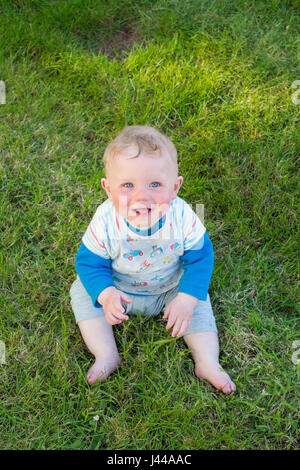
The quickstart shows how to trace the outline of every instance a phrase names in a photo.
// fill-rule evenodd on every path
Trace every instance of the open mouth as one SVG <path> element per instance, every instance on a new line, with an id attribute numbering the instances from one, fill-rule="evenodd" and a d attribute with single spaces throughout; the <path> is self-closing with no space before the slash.
<path id="1" fill-rule="evenodd" d="M 143 208 L 141 209 L 136 209 L 134 210 L 137 216 L 147 216 L 151 214 L 151 208 Z"/>

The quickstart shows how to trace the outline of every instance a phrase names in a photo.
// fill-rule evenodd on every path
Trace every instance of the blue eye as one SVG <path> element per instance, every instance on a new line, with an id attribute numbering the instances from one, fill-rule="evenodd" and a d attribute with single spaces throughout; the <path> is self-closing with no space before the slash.
<path id="1" fill-rule="evenodd" d="M 152 182 L 151 185 L 153 187 L 159 187 L 160 185 L 160 183 L 158 182 Z"/>
<path id="2" fill-rule="evenodd" d="M 131 183 L 125 183 L 124 186 L 126 188 L 132 188 L 133 186 L 133 184 Z"/>

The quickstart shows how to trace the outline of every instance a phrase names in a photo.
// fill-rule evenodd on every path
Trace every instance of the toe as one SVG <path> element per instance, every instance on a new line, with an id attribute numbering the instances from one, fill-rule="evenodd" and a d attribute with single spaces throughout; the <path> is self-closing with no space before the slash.
<path id="1" fill-rule="evenodd" d="M 232 381 L 228 381 L 222 388 L 223 393 L 227 394 L 230 393 L 234 392 L 236 389 L 235 385 Z"/>
<path id="2" fill-rule="evenodd" d="M 95 382 L 97 379 L 94 374 L 91 373 L 87 375 L 87 379 L 89 383 L 90 384 L 96 383 Z"/>
<path id="3" fill-rule="evenodd" d="M 229 382 L 227 382 L 222 388 L 221 390 L 226 394 L 231 392 L 231 387 Z"/>
<path id="4" fill-rule="evenodd" d="M 207 380 L 214 386 L 219 390 L 226 394 L 233 392 L 236 390 L 235 384 L 231 380 L 228 374 L 224 371 L 218 367 L 207 367 L 206 370 L 202 367 L 202 368 L 195 366 L 195 373 L 198 378 L 203 378 Z"/>
<path id="5" fill-rule="evenodd" d="M 104 381 L 105 380 L 105 376 L 103 372 L 98 372 L 100 373 L 91 373 L 87 375 L 87 379 L 89 383 L 90 384 L 94 384 L 98 379 L 100 383 Z"/>
<path id="6" fill-rule="evenodd" d="M 236 386 L 234 382 L 231 382 L 231 390 L 232 392 L 236 391 Z"/>

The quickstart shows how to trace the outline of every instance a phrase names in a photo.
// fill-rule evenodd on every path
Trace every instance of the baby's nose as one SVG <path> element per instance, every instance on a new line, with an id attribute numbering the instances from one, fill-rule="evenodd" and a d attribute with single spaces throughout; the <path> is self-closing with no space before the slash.
<path id="1" fill-rule="evenodd" d="M 147 188 L 142 187 L 137 189 L 135 195 L 135 199 L 139 201 L 147 201 L 149 198 L 149 196 Z"/>

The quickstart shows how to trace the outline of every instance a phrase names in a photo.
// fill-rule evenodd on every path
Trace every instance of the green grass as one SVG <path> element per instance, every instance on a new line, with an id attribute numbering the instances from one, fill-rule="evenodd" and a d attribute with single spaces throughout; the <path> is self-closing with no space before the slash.
<path id="1" fill-rule="evenodd" d="M 298 157 L 300 148 L 299 105 L 292 103 L 292 83 L 299 78 L 299 7 L 297 1 L 162 0 L 152 1 L 98 1 L 2 0 L 0 8 L 0 79 L 6 83 L 6 105 L 0 105 L 0 176 L 1 194 L 0 311 L 1 339 L 6 345 L 6 364 L 0 365 L 0 440 L 2 449 L 299 449 L 297 430 L 298 407 L 297 366 L 292 362 L 293 342 L 299 338 L 297 265 L 299 188 Z M 220 334 L 221 363 L 236 382 L 238 392 L 227 397 L 193 375 L 193 362 L 182 340 L 173 340 L 161 320 L 138 318 L 116 328 L 116 339 L 124 365 L 102 385 L 88 386 L 85 375 L 93 360 L 83 343 L 69 304 L 69 289 L 75 274 L 73 261 L 82 236 L 97 206 L 105 199 L 99 180 L 103 174 L 101 156 L 108 142 L 127 124 L 148 124 L 163 130 L 174 142 L 178 150 L 180 171 L 185 180 L 180 195 L 192 204 L 201 203 L 205 205 L 205 224 L 215 247 L 215 267 L 210 292 Z"/>

